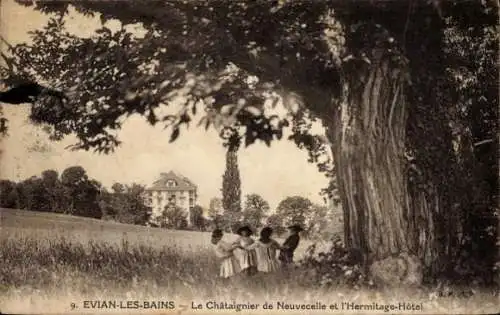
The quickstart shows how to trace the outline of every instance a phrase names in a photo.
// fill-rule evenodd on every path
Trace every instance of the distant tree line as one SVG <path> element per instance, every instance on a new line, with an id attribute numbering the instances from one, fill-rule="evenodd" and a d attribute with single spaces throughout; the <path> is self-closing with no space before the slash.
<path id="1" fill-rule="evenodd" d="M 104 189 L 101 190 L 101 194 L 99 202 L 103 213 L 103 219 L 112 220 L 122 223 L 141 225 L 145 225 L 149 220 L 151 213 L 151 209 L 145 205 L 142 195 L 145 189 L 144 185 L 135 184 L 127 185 L 119 183 L 114 183 L 111 188 L 111 192 Z"/>
<path id="2" fill-rule="evenodd" d="M 144 187 L 137 184 L 127 185 L 115 183 L 109 191 L 98 181 L 89 177 L 85 169 L 79 165 L 66 168 L 61 174 L 54 170 L 44 170 L 40 176 L 34 176 L 19 182 L 8 180 L 0 180 L 0 208 L 13 208 L 25 210 L 59 213 L 93 218 L 110 220 L 125 223 L 144 225 L 149 220 L 150 210 L 145 205 L 141 197 Z"/>
<path id="3" fill-rule="evenodd" d="M 42 172 L 40 176 L 33 176 L 17 183 L 9 180 L 0 180 L 0 206 L 6 208 L 14 208 L 35 211 L 52 212 L 68 214 L 87 217 L 98 218 L 102 218 L 102 212 L 99 203 L 99 198 L 102 187 L 101 183 L 93 179 L 89 178 L 85 170 L 79 166 L 73 166 L 66 169 L 59 175 L 57 171 L 53 170 L 46 170 Z"/>
<path id="4" fill-rule="evenodd" d="M 140 225 L 150 225 L 172 229 L 187 229 L 204 231 L 216 228 L 222 228 L 229 232 L 242 225 L 248 225 L 257 230 L 265 226 L 272 226 L 278 235 L 284 233 L 287 225 L 295 223 L 303 226 L 305 235 L 311 238 L 328 238 L 340 229 L 341 224 L 332 216 L 328 207 L 314 204 L 309 199 L 299 196 L 285 197 L 272 213 L 268 202 L 258 194 L 249 194 L 245 196 L 242 210 L 232 212 L 229 217 L 224 209 L 224 202 L 222 198 L 212 198 L 208 210 L 196 204 L 188 213 L 174 204 L 167 205 L 160 217 L 153 222 L 151 218 L 151 208 L 146 206 L 143 196 L 145 186 L 134 183 L 130 184 L 114 183 L 108 191 L 99 181 L 89 177 L 85 169 L 79 165 L 66 168 L 61 174 L 54 170 L 45 170 L 39 175 L 17 182 L 9 180 L 0 180 L 0 208 L 13 208 L 33 211 L 52 212 L 114 221 L 122 223 Z"/>
<path id="5" fill-rule="evenodd" d="M 285 234 L 287 225 L 296 224 L 300 224 L 304 229 L 304 235 L 309 238 L 320 239 L 328 239 L 341 232 L 343 227 L 341 218 L 333 216 L 332 209 L 326 206 L 315 204 L 307 198 L 300 196 L 292 196 L 284 198 L 278 205 L 276 209 L 272 213 L 268 202 L 257 194 L 250 194 L 245 196 L 244 206 L 240 216 L 227 216 L 223 206 L 223 200 L 220 198 L 212 198 L 207 213 L 207 217 L 205 220 L 205 226 L 221 228 L 228 232 L 232 231 L 236 226 L 248 225 L 255 230 L 268 226 L 272 227 L 278 235 Z"/>
<path id="6" fill-rule="evenodd" d="M 204 217 L 203 213 L 204 211 L 202 206 L 196 205 L 190 209 L 189 213 L 186 213 L 186 211 L 180 207 L 174 204 L 168 204 L 165 208 L 160 218 L 160 226 L 163 227 L 172 229 L 193 230 L 202 231 L 206 231 L 208 227 L 208 220 Z"/>
<path id="7" fill-rule="evenodd" d="M 225 145 L 227 149 L 226 154 L 226 166 L 222 178 L 221 199 L 213 198 L 208 209 L 208 223 L 214 227 L 222 228 L 229 232 L 235 232 L 237 228 L 243 225 L 249 225 L 254 229 L 258 229 L 265 225 L 273 227 L 276 234 L 284 234 L 286 225 L 299 224 L 304 228 L 304 234 L 310 238 L 329 238 L 342 230 L 339 220 L 330 213 L 328 207 L 314 204 L 309 199 L 299 196 L 290 196 L 282 200 L 274 213 L 270 213 L 269 203 L 258 194 L 250 194 L 246 196 L 242 208 L 241 187 L 241 178 L 238 166 L 238 149 L 240 145 L 241 138 L 233 134 Z M 323 190 L 322 194 L 339 206 L 338 194 L 333 170 L 329 170 L 330 183 L 329 187 Z"/>

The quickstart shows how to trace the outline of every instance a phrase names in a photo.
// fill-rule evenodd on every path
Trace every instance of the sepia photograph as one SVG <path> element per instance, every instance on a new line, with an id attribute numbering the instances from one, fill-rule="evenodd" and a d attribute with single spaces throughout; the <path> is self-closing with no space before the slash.
<path id="1" fill-rule="evenodd" d="M 0 314 L 215 314 L 239 312 L 246 314 L 500 314 L 499 157 L 499 0 L 0 0 Z"/>

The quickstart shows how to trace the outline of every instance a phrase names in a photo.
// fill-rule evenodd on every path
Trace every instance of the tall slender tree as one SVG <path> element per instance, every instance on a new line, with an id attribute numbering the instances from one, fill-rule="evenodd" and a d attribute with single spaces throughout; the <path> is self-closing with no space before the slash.
<path id="1" fill-rule="evenodd" d="M 237 147 L 229 146 L 226 155 L 226 169 L 223 175 L 222 191 L 224 214 L 226 217 L 230 226 L 234 225 L 240 221 L 242 215 L 241 198 L 241 182 L 237 158 Z"/>

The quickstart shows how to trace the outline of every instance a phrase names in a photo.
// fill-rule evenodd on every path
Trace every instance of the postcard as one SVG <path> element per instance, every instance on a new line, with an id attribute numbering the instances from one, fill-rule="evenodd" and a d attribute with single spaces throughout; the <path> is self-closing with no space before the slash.
<path id="1" fill-rule="evenodd" d="M 279 0 L 269 1 L 171 0 L 53 1 L 2 0 L 0 11 L 0 312 L 7 314 L 228 314 L 479 314 L 500 312 L 498 165 L 498 47 L 498 1 L 404 0 Z"/>

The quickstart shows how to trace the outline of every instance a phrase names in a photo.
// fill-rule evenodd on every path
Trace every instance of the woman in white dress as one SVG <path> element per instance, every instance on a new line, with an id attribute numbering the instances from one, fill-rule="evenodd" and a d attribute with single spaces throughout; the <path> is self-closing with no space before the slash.
<path id="1" fill-rule="evenodd" d="M 252 275 L 256 272 L 257 260 L 256 254 L 254 250 L 245 250 L 243 249 L 255 243 L 251 236 L 253 233 L 249 226 L 243 226 L 238 229 L 236 233 L 241 236 L 232 244 L 236 246 L 242 250 L 234 251 L 239 260 L 242 272 L 246 275 Z"/>
<path id="2" fill-rule="evenodd" d="M 241 271 L 239 263 L 237 259 L 233 253 L 234 249 L 238 247 L 237 245 L 228 243 L 222 240 L 223 233 L 221 229 L 217 229 L 212 232 L 212 236 L 211 241 L 214 246 L 215 244 L 215 251 L 216 255 L 220 260 L 220 267 L 219 276 L 222 278 L 229 278 L 235 275 Z"/>
<path id="3" fill-rule="evenodd" d="M 247 250 L 255 250 L 257 258 L 257 267 L 258 271 L 266 273 L 273 272 L 278 270 L 280 265 L 277 259 L 277 250 L 281 250 L 281 246 L 275 240 L 271 238 L 273 231 L 271 227 L 266 227 L 261 230 L 260 235 L 260 239 L 251 245 L 244 248 Z"/>

